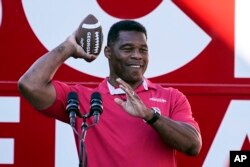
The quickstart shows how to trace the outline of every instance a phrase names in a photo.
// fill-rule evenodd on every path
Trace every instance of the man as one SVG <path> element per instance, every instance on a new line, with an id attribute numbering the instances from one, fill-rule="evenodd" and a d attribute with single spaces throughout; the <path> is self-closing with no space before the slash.
<path id="1" fill-rule="evenodd" d="M 164 88 L 147 80 L 144 76 L 148 63 L 148 56 L 147 33 L 145 27 L 136 21 L 129 20 L 125 20 L 116 23 L 112 26 L 108 34 L 107 46 L 105 48 L 104 53 L 109 63 L 110 72 L 109 76 L 102 81 L 97 88 L 93 89 L 88 88 L 81 85 L 68 85 L 59 81 L 53 80 L 53 77 L 59 67 L 71 56 L 92 62 L 97 56 L 86 54 L 84 51 L 75 41 L 75 32 L 56 48 L 39 58 L 19 80 L 19 88 L 24 97 L 38 110 L 44 114 L 62 121 L 69 123 L 68 115 L 65 111 L 68 92 L 76 91 L 79 97 L 81 113 L 86 114 L 89 109 L 89 102 L 91 94 L 95 91 L 101 92 L 103 100 L 103 113 L 97 126 L 89 130 L 86 139 L 86 147 L 88 151 L 88 167 L 98 167 L 102 166 L 109 167 L 176 167 L 175 150 L 191 155 L 197 155 L 200 151 L 202 143 L 198 125 L 192 116 L 191 108 L 188 101 L 184 95 L 176 89 L 170 88 Z M 80 134 L 81 129 L 81 121 L 77 119 L 76 128 Z"/>

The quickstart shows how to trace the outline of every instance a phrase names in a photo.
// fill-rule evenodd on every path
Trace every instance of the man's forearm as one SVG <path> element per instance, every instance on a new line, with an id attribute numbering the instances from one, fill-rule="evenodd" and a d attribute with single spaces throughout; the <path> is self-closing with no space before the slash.
<path id="1" fill-rule="evenodd" d="M 201 141 L 201 137 L 198 131 L 194 128 L 189 125 L 185 124 L 186 123 L 177 122 L 168 118 L 161 116 L 155 123 L 151 125 L 159 134 L 161 136 L 165 143 L 174 148 L 180 151 L 189 155 L 197 155 L 200 151 L 202 143 Z"/>
<path id="2" fill-rule="evenodd" d="M 57 47 L 52 50 L 41 57 L 35 62 L 23 76 L 22 79 L 27 82 L 32 83 L 33 86 L 45 86 L 42 84 L 45 84 L 46 85 L 53 77 L 56 71 L 64 62 L 70 55 L 72 52 L 73 47 L 71 47 L 64 42 Z"/>
<path id="3" fill-rule="evenodd" d="M 55 98 L 55 91 L 51 83 L 51 81 L 58 68 L 63 64 L 66 59 L 70 57 L 70 55 L 74 52 L 73 48 L 74 49 L 73 45 L 71 46 L 68 42 L 64 42 L 57 47 L 51 51 L 47 53 L 38 59 L 28 70 L 19 80 L 18 84 L 20 92 L 30 101 L 32 105 L 38 109 L 43 109 L 47 107 L 51 104 L 52 104 Z"/>

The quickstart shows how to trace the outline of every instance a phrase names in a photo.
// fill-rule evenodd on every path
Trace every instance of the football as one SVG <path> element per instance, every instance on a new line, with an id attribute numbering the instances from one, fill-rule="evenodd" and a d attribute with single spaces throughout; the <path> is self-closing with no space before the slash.
<path id="1" fill-rule="evenodd" d="M 82 22 L 80 24 L 76 32 L 76 40 L 79 45 L 83 48 L 86 53 L 90 54 L 99 55 L 101 51 L 102 48 L 103 38 L 102 26 L 101 25 L 97 18 L 94 15 L 90 14 L 88 16 L 84 18 Z"/>

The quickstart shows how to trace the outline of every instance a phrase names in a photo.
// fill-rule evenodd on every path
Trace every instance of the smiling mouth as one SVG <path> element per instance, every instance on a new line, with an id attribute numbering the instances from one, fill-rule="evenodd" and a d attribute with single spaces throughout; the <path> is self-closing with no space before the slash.
<path id="1" fill-rule="evenodd" d="M 139 65 L 129 65 L 129 67 L 135 68 L 139 68 L 143 66 Z"/>
<path id="2" fill-rule="evenodd" d="M 128 67 L 135 68 L 143 68 L 144 66 L 144 64 L 142 63 L 132 63 L 134 64 L 130 63 L 132 64 L 127 64 Z"/>

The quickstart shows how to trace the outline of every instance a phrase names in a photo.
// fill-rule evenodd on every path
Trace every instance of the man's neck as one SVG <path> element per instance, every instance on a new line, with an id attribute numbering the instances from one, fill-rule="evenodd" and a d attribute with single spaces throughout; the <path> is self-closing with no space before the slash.
<path id="1" fill-rule="evenodd" d="M 143 83 L 143 78 L 141 81 L 133 82 L 129 82 L 125 81 L 126 83 L 130 85 L 133 89 L 135 89 L 140 85 Z M 119 85 L 117 81 L 115 81 L 117 80 L 111 77 L 108 77 L 108 81 L 112 86 L 116 88 L 120 86 Z"/>

